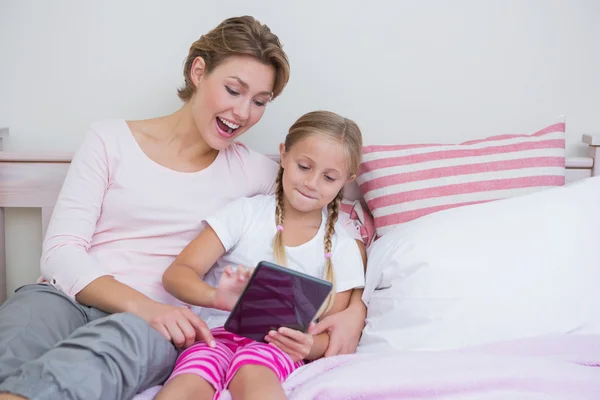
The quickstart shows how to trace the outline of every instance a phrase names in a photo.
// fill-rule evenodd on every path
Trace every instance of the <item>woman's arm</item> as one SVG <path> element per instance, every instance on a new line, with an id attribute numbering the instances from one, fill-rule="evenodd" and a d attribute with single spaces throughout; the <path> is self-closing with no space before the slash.
<path id="1" fill-rule="evenodd" d="M 44 279 L 72 298 L 89 284 L 102 276 L 110 275 L 106 267 L 97 263 L 88 253 L 102 207 L 103 199 L 109 184 L 109 165 L 106 146 L 102 137 L 92 129 L 88 134 L 73 158 L 54 208 L 43 245 L 41 261 L 41 271 Z M 106 311 L 126 311 L 117 300 Z M 92 305 L 103 303 L 98 299 L 92 298 Z M 121 301 L 122 305 L 130 301 Z"/>
<path id="2" fill-rule="evenodd" d="M 327 332 L 323 332 L 313 336 L 314 343 L 306 359 L 311 360 L 315 360 L 324 356 L 329 346 L 330 338 L 330 334 Z M 326 318 L 348 308 L 353 290 L 349 290 L 336 294 L 334 304 L 332 308 L 322 316 Z"/>
<path id="3" fill-rule="evenodd" d="M 124 312 L 132 312 L 140 315 L 157 303 L 136 290 L 113 279 L 107 267 L 100 264 L 88 254 L 103 205 L 103 200 L 111 180 L 110 174 L 109 149 L 104 137 L 94 130 L 90 130 L 73 158 L 53 211 L 44 242 L 40 266 L 43 278 L 57 288 L 84 305 L 94 307 L 109 313 Z"/>
<path id="4" fill-rule="evenodd" d="M 102 207 L 104 196 L 110 183 L 110 174 L 109 151 L 103 137 L 92 129 L 74 156 L 52 214 L 44 242 L 40 265 L 43 278 L 58 289 L 82 304 L 100 309 L 109 313 L 130 312 L 142 318 L 178 347 L 190 345 L 196 340 L 205 339 L 209 344 L 212 340 L 212 336 L 203 321 L 186 308 L 165 305 L 154 301 L 138 291 L 114 279 L 106 266 L 98 264 L 88 253 Z"/>

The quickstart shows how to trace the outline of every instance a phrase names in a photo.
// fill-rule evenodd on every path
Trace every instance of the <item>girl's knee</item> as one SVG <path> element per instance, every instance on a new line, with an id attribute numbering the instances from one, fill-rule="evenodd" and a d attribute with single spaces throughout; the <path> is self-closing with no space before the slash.
<path id="1" fill-rule="evenodd" d="M 275 372 L 270 368 L 266 366 L 257 364 L 245 364 L 234 370 L 233 370 L 226 386 L 231 393 L 234 399 L 261 400 L 277 400 L 286 398 L 279 378 Z"/>
<path id="2" fill-rule="evenodd" d="M 176 376 L 169 380 L 159 392 L 155 398 L 155 400 L 171 399 L 179 399 L 183 400 L 188 399 L 213 399 L 215 392 L 215 388 L 209 382 L 199 375 L 193 374 L 182 374 Z"/>
<path id="3" fill-rule="evenodd" d="M 226 386 L 237 383 L 245 386 L 263 378 L 272 376 L 276 380 L 280 381 L 277 371 L 268 365 L 260 363 L 233 363 L 225 376 Z"/>

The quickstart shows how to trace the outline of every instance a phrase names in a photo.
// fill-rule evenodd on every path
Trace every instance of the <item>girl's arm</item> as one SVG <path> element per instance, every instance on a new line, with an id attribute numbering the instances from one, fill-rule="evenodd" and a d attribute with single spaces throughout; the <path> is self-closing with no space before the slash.
<path id="1" fill-rule="evenodd" d="M 183 302 L 203 307 L 218 308 L 215 301 L 216 297 L 216 289 L 203 281 L 205 275 L 221 256 L 225 253 L 225 249 L 221 241 L 211 226 L 207 224 L 205 228 L 193 241 L 188 244 L 167 269 L 163 275 L 162 282 L 165 290 Z"/>
<path id="2" fill-rule="evenodd" d="M 236 272 L 232 272 L 230 267 L 226 268 L 216 289 L 203 281 L 204 276 L 215 264 L 220 257 L 233 248 L 248 231 L 252 223 L 252 219 L 261 203 L 260 199 L 244 198 L 238 198 L 224 206 L 216 213 L 205 219 L 203 223 L 204 228 L 198 236 L 185 247 L 163 274 L 162 282 L 165 290 L 183 302 L 198 306 L 229 311 L 232 306 L 231 299 L 239 295 L 250 275 L 248 270 L 244 267 L 238 268 Z"/>

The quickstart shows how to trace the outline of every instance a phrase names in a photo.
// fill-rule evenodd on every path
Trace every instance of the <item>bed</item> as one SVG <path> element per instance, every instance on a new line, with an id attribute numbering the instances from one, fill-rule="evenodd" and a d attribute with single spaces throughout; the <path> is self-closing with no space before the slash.
<path id="1" fill-rule="evenodd" d="M 600 136 L 583 135 L 582 140 L 588 147 L 587 157 L 563 157 L 564 180 L 557 185 L 548 180 L 543 184 L 558 187 L 536 190 L 495 201 L 474 201 L 467 207 L 437 206 L 401 210 L 378 197 L 382 181 L 376 170 L 362 171 L 362 179 L 347 188 L 345 200 L 349 206 L 362 204 L 371 214 L 375 240 L 369 246 L 369 273 L 364 299 L 369 306 L 367 322 L 357 354 L 321 359 L 296 371 L 283 385 L 290 399 L 479 399 L 600 399 L 600 296 L 594 289 L 600 282 L 600 258 L 592 256 L 600 244 L 596 235 L 600 216 L 600 194 L 597 183 L 600 179 Z M 35 207 L 42 209 L 42 226 L 45 230 L 71 158 L 69 153 L 2 152 L 0 134 L 0 302 L 6 298 L 4 231 L 4 209 L 8 207 Z M 408 151 L 410 156 L 394 156 L 398 160 L 412 160 L 433 144 L 393 147 L 371 146 L 367 153 L 387 156 L 392 151 Z M 482 141 L 475 140 L 450 150 L 471 158 L 472 146 L 479 149 Z M 524 137 L 503 135 L 490 140 L 512 140 L 511 149 Z M 150 399 L 157 390 L 153 387 L 136 399 Z M 447 147 L 429 154 L 447 158 Z M 493 243 L 508 243 L 511 247 L 498 251 Z M 527 282 L 538 282 L 539 292 L 533 292 Z M 475 183 L 470 181 L 457 186 L 471 189 Z M 369 197 L 360 195 L 373 184 Z M 486 265 L 485 274 L 472 266 Z M 503 285 L 510 286 L 510 293 L 497 289 Z M 536 132 L 538 138 L 548 133 L 547 129 Z M 470 277 L 475 284 L 465 285 L 465 277 Z M 396 168 L 412 168 L 399 161 Z M 515 177 L 516 181 L 525 182 L 529 177 Z M 564 153 L 564 128 L 562 124 L 562 148 Z M 538 157 L 541 162 L 548 163 L 548 157 Z M 424 189 L 413 190 L 421 196 Z M 396 186 L 386 186 L 387 193 Z M 550 311 L 539 305 L 548 304 Z"/>

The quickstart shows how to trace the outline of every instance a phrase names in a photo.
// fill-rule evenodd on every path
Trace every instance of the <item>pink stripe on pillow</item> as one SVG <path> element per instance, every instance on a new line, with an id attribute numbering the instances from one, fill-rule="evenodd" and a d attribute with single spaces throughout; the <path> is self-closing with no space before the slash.
<path id="1" fill-rule="evenodd" d="M 462 202 L 464 203 L 449 204 L 438 206 L 403 212 L 395 214 L 379 219 L 375 217 L 375 223 L 378 224 L 382 227 L 404 223 L 420 217 L 440 211 L 452 208 L 483 203 L 488 202 L 494 200 L 481 200 L 483 201 Z"/>
<path id="2" fill-rule="evenodd" d="M 385 176 L 367 181 L 359 187 L 361 191 L 366 192 L 396 184 L 419 181 L 430 179 L 464 175 L 477 173 L 541 167 L 565 167 L 565 157 L 534 157 L 530 158 L 498 161 L 493 162 L 462 165 L 434 168 Z"/>
<path id="3" fill-rule="evenodd" d="M 384 207 L 397 204 L 400 202 L 408 202 L 432 198 L 479 192 L 503 190 L 545 186 L 559 186 L 564 184 L 564 176 L 534 176 L 532 177 L 524 177 L 509 179 L 504 179 L 481 181 L 451 185 L 439 186 L 423 189 L 391 194 L 378 197 L 370 201 L 367 201 L 367 205 L 370 209 Z"/>
<path id="4" fill-rule="evenodd" d="M 357 179 L 361 192 L 372 215 L 377 236 L 381 236 L 398 225 L 431 213 L 457 207 L 516 196 L 554 186 L 565 185 L 565 123 L 559 122 L 548 126 L 530 135 L 499 135 L 457 144 L 424 144 L 367 146 L 363 148 L 363 158 Z"/>
<path id="5" fill-rule="evenodd" d="M 566 132 L 566 127 L 565 123 L 557 123 L 546 127 L 530 135 L 524 134 L 517 135 L 513 134 L 500 135 L 494 136 L 485 139 L 481 139 L 470 141 L 464 142 L 461 144 L 465 145 L 474 144 L 483 142 L 487 142 L 495 140 L 500 140 L 508 138 L 517 138 L 538 137 L 543 136 L 549 133 L 556 132 Z"/>
<path id="6" fill-rule="evenodd" d="M 549 140 L 537 142 L 525 142 L 502 146 L 494 146 L 478 149 L 472 149 L 466 148 L 454 150 L 446 150 L 389 158 L 381 158 L 370 161 L 364 162 L 359 169 L 359 173 L 365 170 L 371 170 L 393 166 L 397 166 L 432 161 L 437 160 L 487 156 L 497 154 L 506 154 L 516 152 L 521 152 L 527 150 L 550 149 L 565 148 L 565 139 L 561 140 Z"/>

